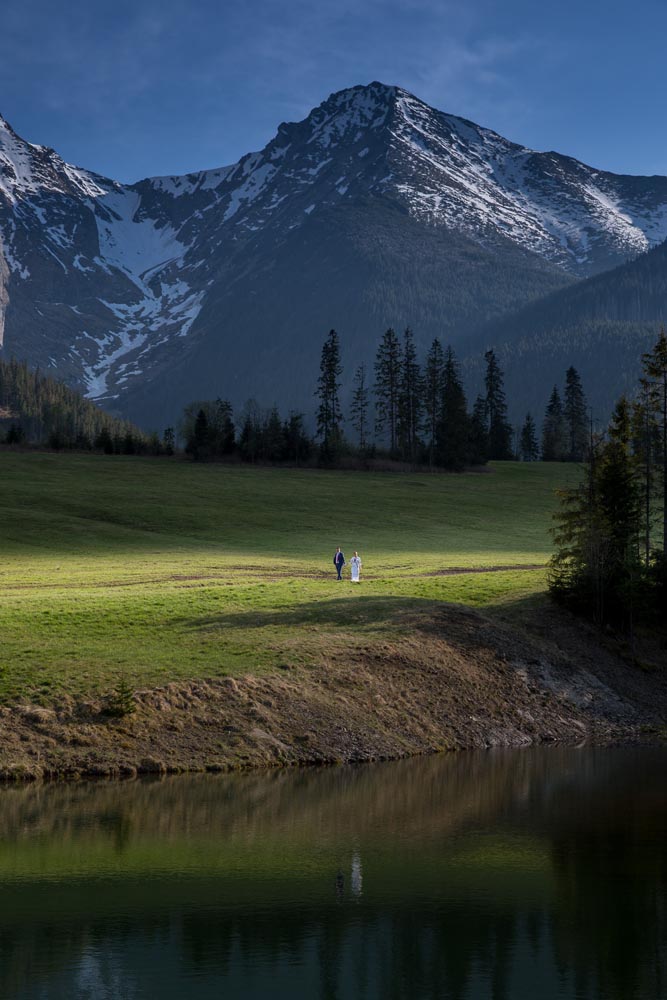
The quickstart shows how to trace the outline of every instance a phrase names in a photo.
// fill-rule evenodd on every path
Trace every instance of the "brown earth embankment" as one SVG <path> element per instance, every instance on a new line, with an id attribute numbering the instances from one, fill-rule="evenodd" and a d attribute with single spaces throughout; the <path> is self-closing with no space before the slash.
<path id="1" fill-rule="evenodd" d="M 444 606 L 436 614 L 415 616 L 410 636 L 395 642 L 371 646 L 348 657 L 339 653 L 311 668 L 287 668 L 274 674 L 172 684 L 134 694 L 134 711 L 121 717 L 110 716 L 108 701 L 63 699 L 51 707 L 24 705 L 0 708 L 0 777 L 11 780 L 191 771 L 368 761 L 458 749 L 550 742 L 602 743 L 662 737 L 667 730 L 667 671 L 664 640 L 652 640 L 630 651 L 623 641 L 599 633 L 547 604 L 490 616 L 459 606 Z"/>

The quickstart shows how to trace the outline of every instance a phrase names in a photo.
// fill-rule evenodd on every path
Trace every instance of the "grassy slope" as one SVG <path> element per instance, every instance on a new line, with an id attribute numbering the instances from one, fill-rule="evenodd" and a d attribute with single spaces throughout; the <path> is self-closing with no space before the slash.
<path id="1" fill-rule="evenodd" d="M 402 476 L 205 466 L 143 458 L 0 453 L 0 697 L 46 699 L 61 692 L 107 691 L 124 675 L 133 687 L 146 687 L 177 679 L 273 669 L 287 662 L 309 665 L 333 648 L 362 649 L 405 633 L 404 612 L 442 600 L 481 606 L 541 590 L 545 584 L 542 570 L 427 576 L 447 567 L 519 566 L 545 563 L 550 549 L 549 529 L 555 489 L 575 480 L 575 466 L 503 464 L 485 474 L 453 476 Z M 359 587 L 335 583 L 331 558 L 336 543 L 350 556 L 356 547 L 364 559 L 363 584 Z"/>

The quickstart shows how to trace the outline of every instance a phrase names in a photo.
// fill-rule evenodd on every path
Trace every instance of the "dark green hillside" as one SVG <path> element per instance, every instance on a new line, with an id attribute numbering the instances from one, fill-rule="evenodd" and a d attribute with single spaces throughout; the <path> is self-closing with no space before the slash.
<path id="1" fill-rule="evenodd" d="M 494 346 L 506 370 L 508 395 L 516 420 L 528 409 L 541 418 L 550 391 L 555 382 L 562 382 L 564 371 L 572 364 L 579 370 L 595 413 L 601 420 L 607 417 L 616 398 L 623 392 L 634 392 L 642 353 L 653 346 L 661 324 L 667 319 L 667 247 L 665 243 L 632 261 L 614 269 L 555 292 L 527 306 L 512 316 L 491 322 L 469 341 L 466 366 L 471 380 L 479 380 L 482 374 L 478 358 L 486 345 Z"/>
<path id="2" fill-rule="evenodd" d="M 44 445 L 56 448 L 98 449 L 108 451 L 126 452 L 143 451 L 151 447 L 151 441 L 146 435 L 127 421 L 114 418 L 61 381 L 31 370 L 26 364 L 12 360 L 6 362 L 0 361 L 0 443 Z"/>

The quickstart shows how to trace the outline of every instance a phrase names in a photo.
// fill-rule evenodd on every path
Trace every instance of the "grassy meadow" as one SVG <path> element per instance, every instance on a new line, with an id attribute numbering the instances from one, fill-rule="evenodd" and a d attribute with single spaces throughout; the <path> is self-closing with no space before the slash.
<path id="1" fill-rule="evenodd" d="M 483 607 L 518 599 L 545 589 L 545 576 L 543 568 L 551 549 L 550 529 L 556 488 L 575 482 L 578 467 L 558 464 L 499 463 L 485 472 L 456 475 L 404 475 L 200 465 L 170 460 L 4 451 L 0 463 L 0 701 L 24 698 L 46 702 L 63 693 L 109 692 L 122 677 L 135 689 L 172 681 L 313 664 L 334 652 L 368 650 L 409 631 L 411 615 L 443 601 Z M 339 544 L 349 559 L 356 547 L 363 561 L 361 586 L 336 582 L 331 557 Z"/>

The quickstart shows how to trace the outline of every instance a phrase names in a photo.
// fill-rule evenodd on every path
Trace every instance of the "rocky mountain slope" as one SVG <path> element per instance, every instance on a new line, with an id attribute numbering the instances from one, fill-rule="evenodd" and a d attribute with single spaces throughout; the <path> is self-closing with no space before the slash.
<path id="1" fill-rule="evenodd" d="M 25 142 L 0 118 L 0 333 L 4 352 L 50 369 L 106 406 L 155 427 L 171 422 L 188 399 L 223 394 L 238 404 L 251 395 L 264 402 L 309 409 L 321 342 L 331 325 L 339 329 L 349 366 L 370 358 L 386 325 L 412 326 L 422 347 L 437 335 L 462 347 L 472 330 L 554 290 L 615 266 L 667 238 L 667 177 L 625 177 L 599 171 L 556 153 L 536 153 L 463 119 L 434 110 L 402 89 L 376 83 L 335 93 L 300 123 L 282 124 L 266 147 L 229 167 L 178 177 L 157 177 L 126 186 L 65 163 L 53 150 Z"/>

